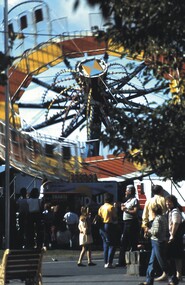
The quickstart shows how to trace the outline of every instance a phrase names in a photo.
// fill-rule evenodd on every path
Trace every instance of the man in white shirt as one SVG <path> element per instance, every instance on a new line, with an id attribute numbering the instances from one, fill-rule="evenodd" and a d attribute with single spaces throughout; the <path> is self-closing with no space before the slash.
<path id="1" fill-rule="evenodd" d="M 79 218 L 77 214 L 71 211 L 69 207 L 68 208 L 67 206 L 66 213 L 63 218 L 66 223 L 66 226 L 68 230 L 69 230 L 71 235 L 70 242 L 70 247 L 72 247 L 72 241 L 75 236 L 75 235 L 77 232 L 79 220 Z"/>

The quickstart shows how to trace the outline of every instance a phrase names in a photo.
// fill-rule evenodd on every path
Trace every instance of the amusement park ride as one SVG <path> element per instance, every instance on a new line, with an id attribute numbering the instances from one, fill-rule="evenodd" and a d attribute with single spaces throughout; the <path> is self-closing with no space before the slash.
<path id="1" fill-rule="evenodd" d="M 143 175 L 135 166 L 124 160 L 124 154 L 117 156 L 109 155 L 105 158 L 100 155 L 100 143 L 99 139 L 101 130 L 110 127 L 109 114 L 116 108 L 123 108 L 127 114 L 135 109 L 140 109 L 147 106 L 149 98 L 154 96 L 156 92 L 160 93 L 165 86 L 150 85 L 147 89 L 142 82 L 143 74 L 147 65 L 141 53 L 134 58 L 135 66 L 132 70 L 128 70 L 123 59 L 126 53 L 123 47 L 116 47 L 109 42 L 98 41 L 91 31 L 57 34 L 53 32 L 48 5 L 42 1 L 24 1 L 11 9 L 8 14 L 9 45 L 10 55 L 14 59 L 8 71 L 10 104 L 9 113 L 10 128 L 9 132 L 10 138 L 10 164 L 17 169 L 32 176 L 41 177 L 46 176 L 52 180 L 70 181 L 75 174 L 95 175 L 97 180 L 113 180 L 122 181 L 133 175 L 139 177 Z M 5 87 L 0 85 L 0 159 L 5 160 Z M 30 117 L 35 110 L 40 110 L 46 114 L 39 118 L 39 122 L 31 124 L 26 124 L 21 116 L 21 109 L 29 110 Z M 85 126 L 86 134 L 85 142 L 70 139 L 71 135 L 77 130 Z M 56 132 L 60 128 L 60 135 L 56 138 L 41 131 L 48 126 L 56 126 Z M 36 102 L 32 98 L 37 87 L 42 87 L 43 91 L 40 97 Z M 26 98 L 26 102 L 21 98 Z M 43 78 L 46 73 L 47 77 Z"/>

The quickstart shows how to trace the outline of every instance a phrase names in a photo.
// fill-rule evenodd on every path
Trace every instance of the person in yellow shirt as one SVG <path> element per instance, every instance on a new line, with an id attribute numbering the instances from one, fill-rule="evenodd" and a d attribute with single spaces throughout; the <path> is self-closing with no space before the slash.
<path id="1" fill-rule="evenodd" d="M 104 264 L 105 262 L 104 268 L 113 268 L 113 261 L 115 253 L 116 247 L 116 236 L 115 236 L 117 221 L 117 213 L 116 208 L 113 204 L 113 197 L 114 196 L 107 192 L 104 196 L 104 204 L 99 208 L 98 213 L 98 214 L 101 218 L 103 222 L 103 226 L 99 231 L 103 242 L 104 258 Z"/>

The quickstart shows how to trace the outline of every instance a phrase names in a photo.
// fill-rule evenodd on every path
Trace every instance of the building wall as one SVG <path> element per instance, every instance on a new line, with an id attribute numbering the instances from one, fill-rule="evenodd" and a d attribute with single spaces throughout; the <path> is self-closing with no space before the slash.
<path id="1" fill-rule="evenodd" d="M 183 208 L 185 212 L 185 181 L 179 182 L 178 185 L 175 184 L 170 180 L 163 181 L 163 179 L 156 176 L 152 176 L 148 177 L 144 177 L 142 181 L 140 181 L 136 180 L 135 183 L 137 186 L 139 183 L 142 184 L 142 188 L 146 196 L 146 200 L 147 199 L 151 197 L 151 193 L 152 185 L 161 185 L 165 191 L 165 196 L 169 194 L 171 195 L 175 195 L 177 198 L 179 203 Z"/>

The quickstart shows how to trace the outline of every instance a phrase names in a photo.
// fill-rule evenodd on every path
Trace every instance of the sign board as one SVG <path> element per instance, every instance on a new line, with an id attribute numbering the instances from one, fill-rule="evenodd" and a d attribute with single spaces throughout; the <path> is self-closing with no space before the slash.
<path id="1" fill-rule="evenodd" d="M 118 197 L 118 190 L 117 183 L 115 182 L 99 182 L 81 183 L 59 182 L 49 182 L 45 184 L 43 193 L 46 200 L 48 195 L 52 201 L 52 199 L 57 199 L 59 199 L 58 200 L 67 198 L 66 197 L 66 195 L 77 195 L 81 197 L 81 201 L 83 205 L 88 206 L 94 204 L 98 206 L 103 204 L 104 202 L 104 194 L 106 193 L 110 193 L 114 196 L 114 201 L 117 201 Z"/>

